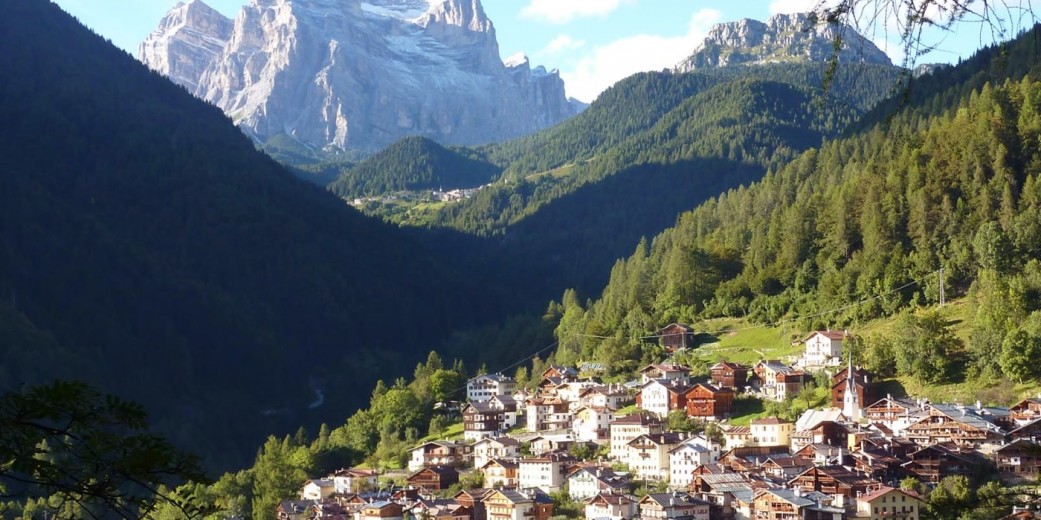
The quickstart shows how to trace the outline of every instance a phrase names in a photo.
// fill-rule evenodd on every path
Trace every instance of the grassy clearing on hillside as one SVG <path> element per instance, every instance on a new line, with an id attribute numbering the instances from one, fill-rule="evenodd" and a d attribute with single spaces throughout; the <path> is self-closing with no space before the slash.
<path id="1" fill-rule="evenodd" d="M 464 425 L 462 421 L 450 424 L 440 435 L 428 435 L 425 437 L 420 439 L 417 444 L 438 440 L 450 440 L 461 439 L 464 434 Z"/>
<path id="2" fill-rule="evenodd" d="M 746 364 L 753 364 L 762 359 L 775 359 L 786 360 L 802 352 L 802 344 L 792 346 L 792 342 L 801 338 L 801 334 L 787 326 L 774 327 L 753 325 L 742 319 L 714 319 L 700 323 L 698 328 L 712 332 L 699 335 L 695 340 L 704 341 L 695 351 L 699 356 L 712 362 L 724 360 Z"/>

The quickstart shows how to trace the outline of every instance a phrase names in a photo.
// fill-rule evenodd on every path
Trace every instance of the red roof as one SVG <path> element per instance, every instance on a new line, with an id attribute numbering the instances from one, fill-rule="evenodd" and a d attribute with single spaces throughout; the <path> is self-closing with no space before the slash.
<path id="1" fill-rule="evenodd" d="M 844 339 L 845 333 L 838 331 L 824 330 L 826 331 L 816 331 L 808 335 L 803 341 L 806 341 L 818 334 L 822 335 L 829 339 L 834 340 L 840 340 Z"/>

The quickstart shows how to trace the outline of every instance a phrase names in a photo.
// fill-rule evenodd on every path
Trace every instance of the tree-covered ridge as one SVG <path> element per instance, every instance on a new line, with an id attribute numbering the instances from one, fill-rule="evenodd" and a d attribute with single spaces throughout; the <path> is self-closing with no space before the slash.
<path id="1" fill-rule="evenodd" d="M 661 72 L 640 73 L 620 81 L 607 90 L 583 113 L 555 127 L 511 141 L 486 147 L 490 161 L 506 168 L 506 176 L 518 177 L 537 172 L 544 172 L 570 164 L 579 164 L 593 158 L 654 125 L 665 115 L 687 100 L 713 86 L 745 78 L 781 82 L 820 91 L 824 90 L 827 66 L 823 64 L 786 64 L 752 67 L 731 67 L 680 74 Z M 830 100 L 864 112 L 889 95 L 899 75 L 897 68 L 877 65 L 851 65 L 840 68 L 829 81 L 835 90 L 844 94 Z"/>
<path id="2" fill-rule="evenodd" d="M 344 170 L 329 186 L 330 190 L 342 197 L 372 196 L 396 191 L 447 190 L 473 188 L 489 183 L 501 173 L 501 169 L 488 162 L 472 150 L 460 147 L 446 148 L 431 140 L 423 137 L 408 137 L 397 142 L 354 166 Z"/>
<path id="3" fill-rule="evenodd" d="M 938 270 L 943 267 L 948 295 L 970 292 L 978 307 L 970 349 L 973 370 L 980 374 L 996 374 L 1006 338 L 1041 301 L 1041 221 L 1037 220 L 1041 204 L 1039 135 L 1041 131 L 1041 84 L 1033 79 L 982 87 L 942 115 L 926 118 L 910 110 L 865 134 L 829 143 L 806 154 L 750 187 L 733 190 L 680 217 L 676 226 L 637 248 L 636 254 L 614 266 L 611 281 L 598 299 L 586 307 L 572 293 L 564 294 L 564 316 L 556 334 L 563 340 L 557 362 L 585 359 L 607 360 L 639 354 L 642 345 L 626 338 L 639 337 L 658 324 L 717 316 L 747 316 L 761 322 L 815 315 L 800 322 L 801 329 L 843 325 L 896 312 L 907 305 L 937 302 Z M 600 344 L 569 339 L 577 332 L 616 337 Z"/>
<path id="4" fill-rule="evenodd" d="M 497 313 L 493 303 L 473 299 L 470 282 L 397 228 L 367 219 L 327 192 L 296 179 L 262 153 L 215 108 L 196 99 L 80 25 L 48 1 L 13 0 L 0 18 L 0 118 L 0 153 L 4 158 L 0 199 L 0 352 L 17 351 L 3 357 L 0 385 L 40 382 L 56 375 L 83 378 L 118 396 L 139 401 L 152 411 L 158 429 L 176 443 L 202 455 L 213 468 L 242 463 L 263 434 L 348 414 L 378 379 L 398 375 L 400 359 L 421 355 L 456 329 L 468 328 Z"/>

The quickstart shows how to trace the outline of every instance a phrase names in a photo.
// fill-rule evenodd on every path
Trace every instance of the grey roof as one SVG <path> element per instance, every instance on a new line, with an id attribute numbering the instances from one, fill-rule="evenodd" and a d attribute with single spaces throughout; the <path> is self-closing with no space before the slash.
<path id="1" fill-rule="evenodd" d="M 800 508 L 817 505 L 817 502 L 804 497 L 792 490 L 781 488 L 779 489 L 765 489 L 763 490 L 774 495 Z"/>
<path id="2" fill-rule="evenodd" d="M 986 430 L 995 433 L 1005 433 L 1002 429 L 979 414 L 972 408 L 946 404 L 934 404 L 930 407 L 959 422 L 974 427 L 981 430 Z"/>

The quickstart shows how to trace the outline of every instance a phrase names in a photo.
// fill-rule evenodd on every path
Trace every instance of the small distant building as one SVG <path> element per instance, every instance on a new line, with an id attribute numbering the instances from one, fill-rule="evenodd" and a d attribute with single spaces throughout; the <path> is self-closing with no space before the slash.
<path id="1" fill-rule="evenodd" d="M 748 386 L 748 376 L 749 368 L 741 364 L 723 361 L 714 365 L 710 368 L 711 380 L 721 387 L 741 391 Z"/>
<path id="2" fill-rule="evenodd" d="M 624 386 L 611 384 L 591 387 L 583 389 L 578 396 L 578 405 L 605 408 L 616 410 L 621 408 L 625 405 L 633 400 L 633 398 Z"/>
<path id="3" fill-rule="evenodd" d="M 689 384 L 689 380 L 690 368 L 682 365 L 667 363 L 661 363 L 657 364 L 652 364 L 645 367 L 640 370 L 642 384 L 653 380 L 666 380 L 685 385 Z"/>
<path id="4" fill-rule="evenodd" d="M 857 518 L 863 518 L 871 520 L 919 520 L 921 509 L 926 503 L 916 494 L 887 486 L 883 486 L 857 498 Z"/>
<path id="5" fill-rule="evenodd" d="M 685 405 L 687 416 L 707 420 L 713 420 L 726 418 L 730 416 L 733 410 L 734 392 L 731 388 L 719 388 L 706 383 L 697 383 L 685 393 Z"/>
<path id="6" fill-rule="evenodd" d="M 721 454 L 721 448 L 719 444 L 701 435 L 696 435 L 686 439 L 669 452 L 669 482 L 672 487 L 688 486 L 692 482 L 695 469 L 718 461 Z"/>
<path id="7" fill-rule="evenodd" d="M 493 459 L 514 459 L 520 457 L 520 442 L 512 437 L 504 437 L 494 438 L 485 438 L 478 441 L 473 445 L 472 449 L 474 460 L 474 467 L 479 468 L 483 466 L 489 461 Z"/>
<path id="8" fill-rule="evenodd" d="M 408 484 L 415 487 L 429 492 L 444 490 L 459 482 L 459 473 L 456 468 L 443 466 L 433 466 L 421 469 L 408 477 L 407 480 Z"/>
<path id="9" fill-rule="evenodd" d="M 1008 474 L 1036 480 L 1041 469 L 1041 444 L 1032 440 L 1020 438 L 1002 446 L 993 453 L 999 471 Z"/>
<path id="10" fill-rule="evenodd" d="M 766 417 L 766 418 L 751 420 L 750 425 L 751 440 L 746 446 L 789 446 L 791 441 L 791 436 L 795 429 L 795 424 L 775 417 Z"/>
<path id="11" fill-rule="evenodd" d="M 694 329 L 687 324 L 679 323 L 672 323 L 657 331 L 656 334 L 659 338 L 660 345 L 669 353 L 694 347 Z"/>
<path id="12" fill-rule="evenodd" d="M 686 409 L 686 394 L 690 387 L 678 380 L 662 379 L 652 379 L 643 384 L 636 398 L 636 405 L 642 409 L 655 414 L 664 419 L 671 410 Z"/>
<path id="13" fill-rule="evenodd" d="M 873 376 L 862 368 L 849 366 L 843 369 L 832 377 L 831 394 L 831 407 L 843 409 L 846 416 L 849 420 L 856 422 L 865 417 L 864 408 L 869 404 L 877 402 L 877 391 Z M 852 371 L 853 377 L 848 377 Z M 851 387 L 854 392 L 848 392 Z M 849 393 L 851 399 L 846 398 Z"/>
<path id="14" fill-rule="evenodd" d="M 804 367 L 821 367 L 838 366 L 842 364 L 842 344 L 845 334 L 838 331 L 824 330 L 826 331 L 815 331 L 804 339 L 805 351 L 801 361 Z"/>
<path id="15" fill-rule="evenodd" d="M 623 461 L 627 459 L 629 451 L 628 446 L 631 441 L 642 435 L 658 434 L 664 431 L 663 424 L 659 418 L 645 414 L 633 414 L 616 419 L 610 423 L 610 454 L 612 458 Z"/>
<path id="16" fill-rule="evenodd" d="M 478 467 L 484 477 L 484 485 L 490 488 L 509 487 L 516 487 L 519 482 L 519 465 L 517 462 L 503 459 L 492 459 Z"/>
<path id="17" fill-rule="evenodd" d="M 560 490 L 564 484 L 568 468 L 576 459 L 567 454 L 557 453 L 549 453 L 542 456 L 526 458 L 519 461 L 519 487 L 524 488 L 537 488 L 546 493 L 550 493 Z"/>
<path id="18" fill-rule="evenodd" d="M 609 467 L 593 466 L 579 468 L 568 475 L 566 480 L 569 494 L 573 500 L 583 500 L 604 493 L 626 493 L 631 490 L 632 484 L 628 475 L 617 473 Z"/>
<path id="19" fill-rule="evenodd" d="M 468 445 L 446 441 L 432 441 L 417 446 L 411 450 L 411 456 L 409 464 L 409 470 L 414 471 L 424 467 L 434 466 L 461 467 L 472 459 L 472 447 Z"/>
<path id="20" fill-rule="evenodd" d="M 472 402 L 477 402 L 486 401 L 495 396 L 510 396 L 516 391 L 517 385 L 515 380 L 511 377 L 496 372 L 496 374 L 483 374 L 472 379 L 467 382 L 467 399 Z"/>
<path id="21" fill-rule="evenodd" d="M 336 493 L 343 495 L 351 493 L 358 493 L 376 488 L 378 475 L 374 470 L 369 470 L 353 468 L 346 468 L 335 471 L 331 477 L 334 483 Z"/>
<path id="22" fill-rule="evenodd" d="M 403 520 L 403 506 L 397 502 L 391 501 L 379 501 L 365 504 L 361 507 L 356 517 L 359 520 Z"/>
<path id="23" fill-rule="evenodd" d="M 938 484 L 944 477 L 960 475 L 972 478 L 985 463 L 976 451 L 968 449 L 961 449 L 952 445 L 937 444 L 928 446 L 907 455 L 907 461 L 901 465 L 905 471 L 918 478 L 921 482 L 929 484 Z"/>
<path id="24" fill-rule="evenodd" d="M 335 482 L 331 479 L 313 479 L 305 482 L 300 495 L 301 499 L 306 500 L 324 500 L 336 492 Z"/>
<path id="25" fill-rule="evenodd" d="M 594 406 L 581 406 L 573 412 L 573 417 L 572 430 L 575 440 L 600 443 L 604 442 L 608 438 L 610 421 L 613 419 L 613 412 L 610 408 Z"/>
<path id="26" fill-rule="evenodd" d="M 579 376 L 579 372 L 576 368 L 557 365 L 550 365 L 541 375 L 541 379 L 552 378 L 558 378 L 563 381 L 573 381 L 577 380 Z"/>
<path id="27" fill-rule="evenodd" d="M 670 475 L 670 452 L 686 439 L 686 434 L 670 432 L 656 434 L 642 435 L 632 440 L 628 445 L 629 450 L 627 461 L 630 470 L 640 478 L 659 481 L 667 481 Z"/>
<path id="28" fill-rule="evenodd" d="M 494 490 L 485 497 L 483 501 L 487 515 L 487 520 L 548 520 L 553 514 L 554 505 L 552 500 L 549 496 L 537 489 L 523 488 L 518 490 L 508 489 Z"/>
<path id="29" fill-rule="evenodd" d="M 568 402 L 557 396 L 530 398 L 525 405 L 527 417 L 527 431 L 534 432 L 565 430 L 569 430 L 572 426 L 573 419 Z"/>
<path id="30" fill-rule="evenodd" d="M 693 497 L 689 493 L 674 492 L 670 493 L 652 493 L 644 496 L 638 503 L 641 519 L 663 519 L 704 520 L 710 520 L 710 514 L 711 504 Z"/>
<path id="31" fill-rule="evenodd" d="M 585 501 L 585 519 L 633 520 L 637 513 L 637 500 L 634 496 L 623 494 L 616 494 L 604 492 L 590 498 Z"/>
<path id="32" fill-rule="evenodd" d="M 796 395 L 805 385 L 813 380 L 811 375 L 795 369 L 776 360 L 764 360 L 757 363 L 752 370 L 753 374 L 750 379 L 750 386 L 759 392 L 767 399 L 782 401 L 790 395 Z"/>

